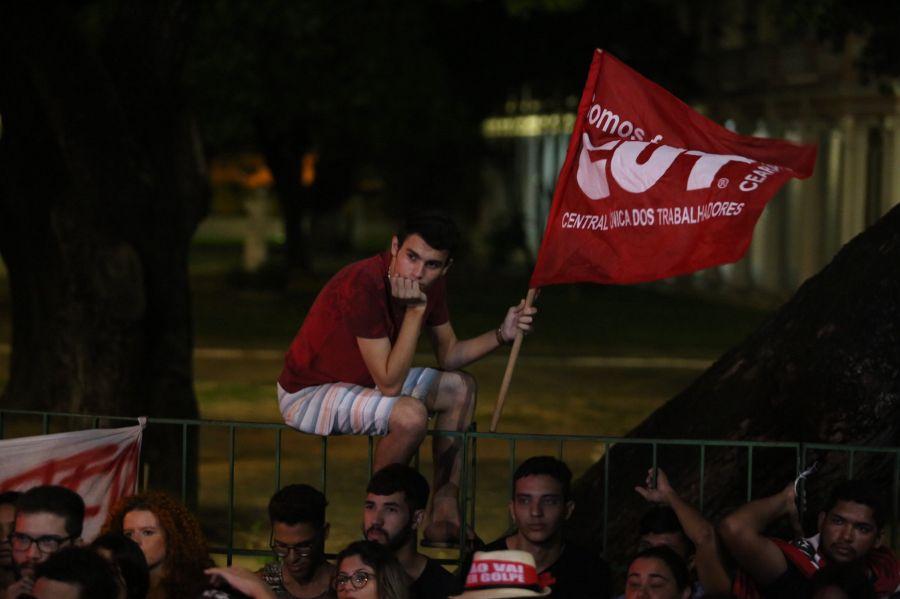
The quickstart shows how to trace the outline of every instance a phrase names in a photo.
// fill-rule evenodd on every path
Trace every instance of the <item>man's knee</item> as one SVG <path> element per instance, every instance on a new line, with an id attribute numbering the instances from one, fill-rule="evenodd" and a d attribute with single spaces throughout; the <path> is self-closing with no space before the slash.
<path id="1" fill-rule="evenodd" d="M 460 371 L 453 371 L 442 374 L 441 387 L 444 392 L 459 399 L 459 401 L 470 401 L 475 397 L 477 390 L 477 384 L 475 378 L 468 373 Z"/>
<path id="2" fill-rule="evenodd" d="M 424 438 L 427 431 L 427 425 L 428 415 L 427 410 L 421 401 L 411 397 L 403 396 L 398 399 L 392 408 L 389 420 L 389 433 L 403 434 L 404 436 Z"/>

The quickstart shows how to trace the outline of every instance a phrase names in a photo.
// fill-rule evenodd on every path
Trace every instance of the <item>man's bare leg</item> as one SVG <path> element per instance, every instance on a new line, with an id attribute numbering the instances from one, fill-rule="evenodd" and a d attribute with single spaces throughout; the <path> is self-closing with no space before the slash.
<path id="1" fill-rule="evenodd" d="M 432 501 L 425 538 L 431 541 L 450 542 L 458 540 L 460 521 L 458 495 L 460 482 L 462 438 L 436 435 L 433 439 L 434 472 Z M 436 413 L 435 430 L 452 431 L 464 431 L 472 421 L 477 390 L 474 378 L 464 372 L 444 372 L 435 386 L 435 390 L 426 400 L 429 408 Z"/>
<path id="2" fill-rule="evenodd" d="M 421 401 L 412 397 L 402 396 L 395 403 L 390 413 L 388 433 L 378 442 L 373 461 L 373 469 L 376 471 L 388 465 L 395 463 L 408 464 L 426 436 L 428 411 Z"/>

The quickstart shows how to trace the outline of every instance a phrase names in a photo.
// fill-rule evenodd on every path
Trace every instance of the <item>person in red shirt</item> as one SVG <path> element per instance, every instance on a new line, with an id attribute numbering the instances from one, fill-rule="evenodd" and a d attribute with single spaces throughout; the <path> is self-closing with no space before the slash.
<path id="1" fill-rule="evenodd" d="M 288 425 L 304 432 L 321 435 L 342 434 L 384 434 L 377 447 L 373 466 L 376 471 L 392 463 L 408 463 L 425 437 L 429 414 L 435 414 L 435 430 L 464 431 L 472 421 L 476 392 L 475 379 L 459 370 L 512 340 L 519 330 L 529 333 L 535 308 L 525 308 L 524 300 L 509 309 L 498 327 L 468 340 L 457 340 L 447 309 L 445 276 L 453 262 L 453 252 L 460 236 L 454 223 L 444 214 L 429 212 L 412 216 L 392 241 L 388 252 L 348 265 L 336 274 L 320 292 L 288 350 L 277 387 L 280 410 Z M 451 542 L 459 536 L 458 492 L 460 439 L 436 435 L 433 445 L 435 469 L 433 483 L 434 494 L 425 539 L 434 542 Z M 439 368 L 412 367 L 413 358 L 422 330 L 428 330 Z"/>

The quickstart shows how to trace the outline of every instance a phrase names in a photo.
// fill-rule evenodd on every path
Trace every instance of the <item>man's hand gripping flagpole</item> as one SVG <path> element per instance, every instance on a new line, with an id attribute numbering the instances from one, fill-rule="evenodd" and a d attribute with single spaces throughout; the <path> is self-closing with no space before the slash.
<path id="1" fill-rule="evenodd" d="M 509 358 L 495 406 L 491 423 L 490 432 L 496 432 L 499 421 L 519 353 L 525 335 L 521 329 L 517 329 L 516 335 L 511 349 Z M 532 306 L 537 294 L 538 289 L 534 288 L 530 288 L 526 296 L 524 309 L 526 313 Z"/>

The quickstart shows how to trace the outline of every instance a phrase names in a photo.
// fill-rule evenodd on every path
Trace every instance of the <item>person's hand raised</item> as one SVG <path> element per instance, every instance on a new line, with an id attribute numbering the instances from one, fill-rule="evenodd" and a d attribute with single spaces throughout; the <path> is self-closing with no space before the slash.
<path id="1" fill-rule="evenodd" d="M 662 469 L 657 468 L 655 486 L 653 483 L 653 468 L 649 468 L 645 487 L 637 486 L 634 489 L 645 499 L 653 503 L 668 505 L 672 496 L 675 492 L 671 486 L 666 475 Z"/>

